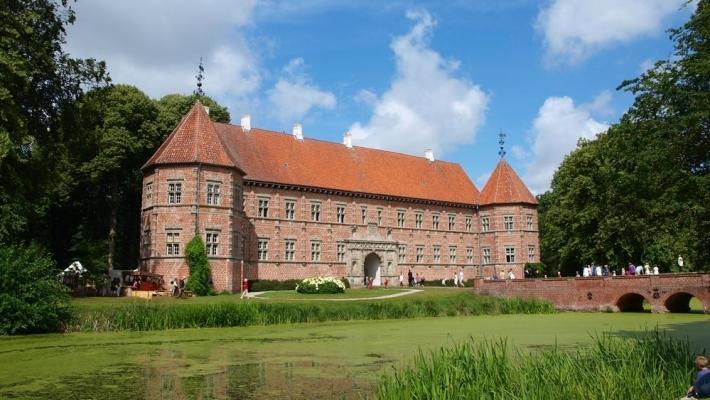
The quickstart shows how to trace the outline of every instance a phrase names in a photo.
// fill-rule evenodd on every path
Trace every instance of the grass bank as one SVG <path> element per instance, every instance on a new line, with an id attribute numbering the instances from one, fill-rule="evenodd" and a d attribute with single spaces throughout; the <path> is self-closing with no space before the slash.
<path id="1" fill-rule="evenodd" d="M 112 331 L 143 331 L 189 328 L 227 327 L 351 320 L 372 320 L 451 316 L 548 313 L 554 312 L 553 306 L 546 302 L 537 300 L 501 299 L 474 295 L 469 292 L 453 291 L 446 293 L 439 291 L 429 295 L 415 296 L 376 301 L 344 302 L 287 302 L 254 300 L 238 302 L 227 296 L 223 301 L 214 300 L 209 302 L 134 302 L 100 303 L 75 307 L 72 317 L 65 327 L 65 332 Z"/>
<path id="2" fill-rule="evenodd" d="M 561 399 L 625 399 L 670 399 L 683 397 L 693 374 L 692 354 L 694 350 L 687 341 L 672 338 L 656 331 L 632 340 L 604 335 L 596 336 L 592 344 L 572 351 L 562 351 L 556 347 L 541 352 L 527 353 L 512 350 L 506 340 L 478 341 L 471 339 L 461 344 L 425 354 L 419 352 L 412 365 L 385 374 L 378 383 L 378 399 Z"/>

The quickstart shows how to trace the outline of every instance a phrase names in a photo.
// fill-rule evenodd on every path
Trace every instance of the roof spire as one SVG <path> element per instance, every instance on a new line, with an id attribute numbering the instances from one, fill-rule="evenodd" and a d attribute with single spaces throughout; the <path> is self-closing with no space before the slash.
<path id="1" fill-rule="evenodd" d="M 203 83 L 202 82 L 204 78 L 204 70 L 202 57 L 200 57 L 200 61 L 198 67 L 198 73 L 195 77 L 197 80 L 196 88 L 194 92 L 192 92 L 196 95 L 201 97 L 204 96 L 204 92 L 202 88 Z"/>
<path id="2" fill-rule="evenodd" d="M 499 149 L 498 154 L 502 160 L 506 154 L 505 147 L 505 138 L 507 135 L 501 130 L 498 135 L 499 141 L 498 139 Z"/>

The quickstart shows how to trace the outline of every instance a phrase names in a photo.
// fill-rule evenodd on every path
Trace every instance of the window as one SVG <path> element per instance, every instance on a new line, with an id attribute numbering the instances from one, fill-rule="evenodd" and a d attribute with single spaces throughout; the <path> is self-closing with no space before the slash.
<path id="1" fill-rule="evenodd" d="M 268 218 L 269 202 L 269 200 L 264 198 L 260 198 L 259 200 L 258 198 L 258 217 L 263 218 Z"/>
<path id="2" fill-rule="evenodd" d="M 437 214 L 433 214 L 432 217 L 432 229 L 437 230 L 439 229 L 439 215 Z"/>
<path id="3" fill-rule="evenodd" d="M 362 224 L 365 224 L 367 219 L 367 207 L 363 206 L 362 208 L 361 206 L 361 216 Z"/>
<path id="4" fill-rule="evenodd" d="M 295 216 L 296 202 L 293 200 L 286 200 L 285 203 L 285 219 L 290 220 L 295 220 Z"/>
<path id="5" fill-rule="evenodd" d="M 152 200 L 153 192 L 153 184 L 152 182 L 148 182 L 145 186 L 145 197 L 146 201 L 150 202 Z"/>
<path id="6" fill-rule="evenodd" d="M 513 216 L 504 216 L 504 229 L 507 231 L 512 231 L 514 227 L 513 220 Z"/>
<path id="7" fill-rule="evenodd" d="M 423 215 L 421 212 L 417 212 L 416 214 L 415 212 L 415 226 L 417 229 L 421 229 L 422 227 Z"/>
<path id="8" fill-rule="evenodd" d="M 345 218 L 346 206 L 344 205 L 337 205 L 336 208 L 336 222 L 341 224 L 345 223 Z"/>
<path id="9" fill-rule="evenodd" d="M 166 254 L 170 256 L 171 255 L 180 255 L 180 236 L 179 232 L 168 231 L 166 235 Z"/>
<path id="10" fill-rule="evenodd" d="M 481 220 L 481 228 L 482 232 L 488 232 L 490 229 L 489 217 L 482 217 Z"/>
<path id="11" fill-rule="evenodd" d="M 268 260 L 268 243 L 269 243 L 268 239 L 260 238 L 258 241 L 257 247 L 258 253 L 258 260 L 263 261 Z"/>
<path id="12" fill-rule="evenodd" d="M 466 250 L 466 263 L 470 265 L 471 264 L 473 264 L 473 248 L 469 247 L 467 247 Z"/>
<path id="13" fill-rule="evenodd" d="M 382 225 L 383 215 L 383 210 L 382 208 L 378 208 L 377 211 L 377 226 Z"/>
<path id="14" fill-rule="evenodd" d="M 506 263 L 515 263 L 515 248 L 513 247 L 505 247 Z"/>
<path id="15" fill-rule="evenodd" d="M 285 261 L 294 261 L 295 259 L 295 246 L 296 242 L 297 241 L 288 239 L 284 241 L 285 257 Z"/>
<path id="16" fill-rule="evenodd" d="M 455 264 L 457 260 L 457 248 L 454 246 L 450 246 L 449 249 L 449 261 L 451 264 Z"/>
<path id="17" fill-rule="evenodd" d="M 311 244 L 311 261 L 320 261 L 321 251 L 321 243 L 316 241 L 312 241 Z"/>
<path id="18" fill-rule="evenodd" d="M 405 226 L 405 211 L 403 210 L 398 210 L 397 213 L 397 226 L 400 228 L 404 228 Z"/>
<path id="19" fill-rule="evenodd" d="M 149 230 L 144 230 L 142 244 L 144 253 L 148 253 L 150 252 L 151 242 L 151 231 Z"/>
<path id="20" fill-rule="evenodd" d="M 465 219 L 465 228 L 466 232 L 471 232 L 472 230 L 472 217 L 470 216 L 466 216 Z"/>
<path id="21" fill-rule="evenodd" d="M 534 262 L 535 260 L 535 246 L 530 245 L 529 247 L 528 245 L 528 262 Z"/>
<path id="22" fill-rule="evenodd" d="M 450 214 L 448 217 L 448 230 L 451 231 L 455 230 L 455 215 Z"/>
<path id="23" fill-rule="evenodd" d="M 206 235 L 206 250 L 208 255 L 210 255 L 214 256 L 218 254 L 218 233 L 214 232 L 207 232 Z"/>
<path id="24" fill-rule="evenodd" d="M 482 263 L 485 264 L 489 264 L 492 262 L 491 253 L 491 249 L 487 247 L 481 249 L 482 255 Z"/>
<path id="25" fill-rule="evenodd" d="M 416 249 L 416 262 L 418 263 L 422 263 L 424 258 L 424 247 L 422 246 L 417 246 Z"/>
<path id="26" fill-rule="evenodd" d="M 433 246 L 433 262 L 437 264 L 440 263 L 441 259 L 441 250 L 440 246 Z"/>
<path id="27" fill-rule="evenodd" d="M 168 182 L 168 204 L 181 204 L 182 184 L 177 182 Z"/>
<path id="28" fill-rule="evenodd" d="M 220 205 L 220 183 L 207 183 L 207 194 L 206 199 L 207 205 Z"/>
<path id="29" fill-rule="evenodd" d="M 343 262 L 345 259 L 345 244 L 341 243 L 338 243 L 336 246 L 337 259 L 339 262 Z"/>
<path id="30" fill-rule="evenodd" d="M 406 261 L 406 246 L 402 245 L 399 245 L 398 248 L 398 262 L 401 263 L 405 263 Z"/>
<path id="31" fill-rule="evenodd" d="M 319 222 L 320 221 L 321 209 L 321 204 L 316 202 L 312 203 L 311 204 L 311 220 L 315 222 Z"/>
<path id="32" fill-rule="evenodd" d="M 526 219 L 527 230 L 532 231 L 533 229 L 533 217 L 532 215 L 528 215 L 527 214 Z"/>

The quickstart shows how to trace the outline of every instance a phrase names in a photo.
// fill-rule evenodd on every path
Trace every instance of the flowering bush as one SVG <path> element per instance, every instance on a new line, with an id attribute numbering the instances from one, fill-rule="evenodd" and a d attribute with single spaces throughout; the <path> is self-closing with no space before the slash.
<path id="1" fill-rule="evenodd" d="M 314 294 L 323 294 L 344 293 L 346 287 L 342 281 L 333 277 L 315 277 L 311 278 L 307 278 L 303 280 L 296 286 L 296 291 L 299 293 Z"/>

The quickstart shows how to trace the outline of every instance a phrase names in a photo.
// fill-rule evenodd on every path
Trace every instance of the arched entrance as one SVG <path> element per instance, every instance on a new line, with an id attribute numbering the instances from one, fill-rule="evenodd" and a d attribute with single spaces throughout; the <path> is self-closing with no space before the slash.
<path id="1" fill-rule="evenodd" d="M 667 310 L 672 313 L 687 313 L 693 311 L 691 308 L 691 301 L 694 296 L 692 294 L 684 292 L 675 293 L 668 297 L 664 304 Z M 702 304 L 699 309 L 702 313 Z"/>
<path id="2" fill-rule="evenodd" d="M 374 253 L 370 253 L 365 259 L 364 266 L 365 286 L 371 276 L 373 279 L 373 286 L 381 286 L 381 272 L 382 266 L 380 257 Z"/>
<path id="3" fill-rule="evenodd" d="M 640 312 L 644 311 L 643 305 L 645 300 L 644 296 L 637 293 L 627 293 L 620 297 L 616 304 L 620 312 Z"/>

